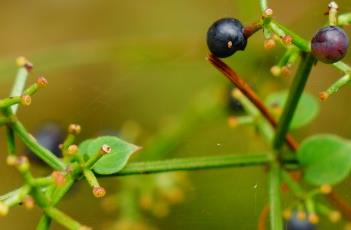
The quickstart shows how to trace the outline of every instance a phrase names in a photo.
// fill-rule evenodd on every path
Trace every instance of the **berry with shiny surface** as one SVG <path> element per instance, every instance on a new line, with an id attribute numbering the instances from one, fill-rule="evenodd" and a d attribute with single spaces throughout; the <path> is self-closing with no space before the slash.
<path id="1" fill-rule="evenodd" d="M 208 47 L 212 54 L 220 58 L 224 58 L 233 55 L 236 51 L 240 50 L 244 50 L 247 44 L 247 39 L 244 35 L 244 28 L 240 21 L 234 18 L 223 18 L 216 21 L 209 29 L 207 35 L 207 43 Z"/>
<path id="2" fill-rule="evenodd" d="M 334 26 L 327 26 L 319 30 L 314 36 L 311 43 L 311 51 L 314 56 L 320 61 L 329 64 L 339 61 L 344 58 L 347 52 L 349 44 L 349 40 L 348 36 L 342 28 Z"/>

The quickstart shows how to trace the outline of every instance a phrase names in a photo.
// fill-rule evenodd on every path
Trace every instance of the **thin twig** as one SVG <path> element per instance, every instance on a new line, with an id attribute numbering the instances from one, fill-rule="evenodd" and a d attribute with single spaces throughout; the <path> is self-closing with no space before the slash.
<path id="1" fill-rule="evenodd" d="M 257 228 L 259 230 L 266 230 L 266 224 L 269 214 L 269 204 L 266 204 L 262 210 L 259 216 Z"/>
<path id="2" fill-rule="evenodd" d="M 209 62 L 212 64 L 220 71 L 239 89 L 256 107 L 267 120 L 274 128 L 276 128 L 278 123 L 277 122 L 271 114 L 267 107 L 265 106 L 263 102 L 257 95 L 249 85 L 241 78 L 240 78 L 236 72 L 218 58 L 211 54 L 208 57 Z M 285 138 L 285 140 L 287 144 L 292 151 L 296 151 L 298 148 L 298 144 L 296 140 L 289 134 L 287 134 Z"/>
<path id="3" fill-rule="evenodd" d="M 282 217 L 282 209 L 280 191 L 280 168 L 278 163 L 276 162 L 272 162 L 268 173 L 269 181 L 268 186 L 269 184 L 269 200 L 270 218 L 271 230 L 282 230 L 283 226 Z"/>
<path id="4" fill-rule="evenodd" d="M 289 130 L 290 124 L 292 120 L 298 105 L 299 100 L 301 97 L 303 92 L 309 76 L 312 69 L 312 67 L 316 60 L 313 55 L 309 53 L 305 53 L 303 56 L 295 77 L 289 91 L 289 94 L 282 114 L 280 118 L 275 137 L 273 143 L 273 148 L 279 151 L 283 145 L 284 141 Z"/>
<path id="5" fill-rule="evenodd" d="M 342 215 L 349 220 L 351 220 L 351 208 L 346 200 L 337 193 L 333 191 L 327 195 L 329 202 L 335 206 L 341 211 Z"/>
<path id="6" fill-rule="evenodd" d="M 108 176 L 106 177 L 117 176 L 121 176 L 141 174 L 160 173 L 162 172 L 199 170 L 210 169 L 233 167 L 241 167 L 252 166 L 267 165 L 271 160 L 271 153 L 265 153 L 261 154 L 241 154 L 217 156 L 201 157 L 186 158 L 172 159 L 156 161 L 150 161 L 130 163 L 125 166 L 122 170 L 115 174 L 105 175 L 98 175 L 99 177 Z"/>

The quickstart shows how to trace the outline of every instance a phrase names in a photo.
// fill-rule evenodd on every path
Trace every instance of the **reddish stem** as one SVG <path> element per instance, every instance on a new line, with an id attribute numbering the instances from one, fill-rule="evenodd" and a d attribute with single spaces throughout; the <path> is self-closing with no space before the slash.
<path id="1" fill-rule="evenodd" d="M 257 228 L 259 230 L 266 230 L 266 224 L 269 214 L 269 204 L 266 204 L 262 210 L 259 216 Z"/>
<path id="2" fill-rule="evenodd" d="M 261 24 L 256 22 L 257 23 L 250 24 L 252 25 L 245 26 L 244 30 L 244 34 L 245 38 L 248 38 L 256 32 L 261 29 L 262 29 L 262 25 Z"/>
<path id="3" fill-rule="evenodd" d="M 349 220 L 351 220 L 351 208 L 346 200 L 337 193 L 333 191 L 327 195 L 327 197 L 330 203 L 337 207 L 341 212 L 344 217 L 345 217 Z"/>
<path id="4" fill-rule="evenodd" d="M 244 80 L 240 78 L 236 72 L 218 58 L 211 54 L 208 57 L 209 62 L 212 64 L 220 71 L 239 89 L 255 106 L 267 120 L 274 128 L 276 128 L 278 124 L 267 108 L 262 101 L 253 90 Z M 298 148 L 298 144 L 296 140 L 289 134 L 287 134 L 285 138 L 285 140 L 287 144 L 292 151 L 296 151 Z"/>
<path id="5" fill-rule="evenodd" d="M 212 64 L 220 71 L 241 91 L 255 106 L 262 114 L 273 127 L 276 128 L 278 124 L 262 101 L 248 84 L 236 74 L 236 72 L 218 58 L 211 54 L 207 57 L 211 64 Z M 331 192 L 327 197 L 330 202 L 339 208 L 342 213 L 347 219 L 351 220 L 351 208 L 347 201 L 343 198 L 337 193 Z M 287 134 L 285 140 L 285 141 L 292 151 L 296 151 L 299 145 L 297 141 L 289 134 Z M 267 218 L 265 213 L 268 212 L 268 208 L 264 208 L 260 216 L 258 228 L 260 230 L 265 230 L 265 226 L 263 224 Z"/>

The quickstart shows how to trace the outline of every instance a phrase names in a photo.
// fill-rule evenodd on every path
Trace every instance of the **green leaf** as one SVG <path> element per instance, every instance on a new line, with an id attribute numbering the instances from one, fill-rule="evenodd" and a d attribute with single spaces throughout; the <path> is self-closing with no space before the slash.
<path id="1" fill-rule="evenodd" d="M 111 147 L 111 152 L 105 155 L 98 160 L 93 167 L 93 170 L 97 173 L 106 175 L 116 173 L 122 169 L 126 165 L 129 158 L 133 153 L 140 149 L 140 147 L 124 141 L 116 137 L 110 136 L 103 136 L 92 140 L 88 140 L 81 143 L 79 147 L 80 151 L 89 158 L 91 157 L 99 151 L 101 147 L 105 144 Z"/>
<path id="2" fill-rule="evenodd" d="M 345 179 L 349 175 L 351 168 L 351 143 L 346 140 L 334 135 L 329 135 L 326 134 L 322 135 L 316 135 L 303 141 L 298 151 L 297 156 L 300 163 L 304 171 L 304 179 L 308 182 L 314 185 L 330 184 L 331 185 L 338 183 Z"/>
<path id="3" fill-rule="evenodd" d="M 318 114 L 319 110 L 319 103 L 317 99 L 312 95 L 307 93 L 303 93 L 298 105 L 289 129 L 296 129 L 306 125 L 312 121 Z M 279 91 L 268 96 L 265 101 L 266 105 L 271 108 L 274 114 L 274 111 L 282 111 L 288 97 L 288 91 Z"/>
<path id="4" fill-rule="evenodd" d="M 92 139 L 88 139 L 86 140 L 85 140 L 79 144 L 79 153 L 83 155 L 84 160 L 87 160 L 89 156 L 88 153 L 88 148 L 89 144 L 94 140 Z"/>

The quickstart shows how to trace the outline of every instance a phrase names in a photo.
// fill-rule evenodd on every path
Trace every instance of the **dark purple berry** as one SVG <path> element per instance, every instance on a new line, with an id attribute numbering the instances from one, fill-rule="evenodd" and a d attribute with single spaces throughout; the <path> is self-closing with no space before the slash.
<path id="1" fill-rule="evenodd" d="M 63 130 L 55 123 L 53 123 L 49 122 L 51 123 L 46 123 L 41 126 L 34 134 L 35 139 L 37 140 L 39 144 L 40 144 L 49 150 L 57 156 L 60 157 L 62 156 L 59 146 L 63 141 L 64 137 L 63 136 Z M 32 160 L 40 162 L 39 158 L 32 152 L 28 149 L 27 152 L 29 156 Z"/>
<path id="2" fill-rule="evenodd" d="M 347 52 L 349 44 L 349 40 L 348 36 L 342 28 L 334 26 L 327 26 L 319 30 L 314 36 L 311 43 L 312 53 L 319 61 L 330 64 L 339 61 L 344 58 Z"/>
<path id="3" fill-rule="evenodd" d="M 300 220 L 297 218 L 297 214 L 296 211 L 288 221 L 286 221 L 284 230 L 316 230 L 316 226 L 312 224 L 307 220 Z"/>
<path id="4" fill-rule="evenodd" d="M 216 21 L 209 29 L 207 35 L 207 43 L 208 47 L 212 54 L 218 57 L 223 58 L 233 55 L 236 51 L 240 50 L 244 50 L 247 44 L 247 40 L 244 34 L 244 28 L 240 21 L 236 19 L 232 18 L 223 18 Z"/>

